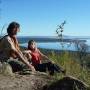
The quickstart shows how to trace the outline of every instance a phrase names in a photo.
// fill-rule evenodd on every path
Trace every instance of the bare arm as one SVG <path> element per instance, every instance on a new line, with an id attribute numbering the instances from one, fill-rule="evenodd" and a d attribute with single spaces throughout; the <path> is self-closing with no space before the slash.
<path id="1" fill-rule="evenodd" d="M 28 62 L 27 58 L 25 58 L 25 57 L 21 51 L 22 50 L 18 50 L 15 46 L 10 37 L 6 37 L 8 38 L 5 38 L 4 42 L 8 44 L 4 44 L 7 45 L 4 47 L 8 49 L 8 52 L 9 50 L 11 54 L 13 54 L 13 52 L 15 56 L 16 54 L 16 57 L 19 57 L 21 61 L 27 65 L 28 67 L 34 71 L 35 70 L 33 66 Z M 11 55 L 11 56 L 12 56 L 12 55 Z"/>
<path id="2" fill-rule="evenodd" d="M 32 71 L 35 71 L 34 67 L 29 63 L 27 59 L 19 49 L 19 51 L 15 50 L 14 51 L 20 59 L 21 61 L 22 59 L 22 62 L 26 64 L 31 70 L 32 68 Z"/>
<path id="3" fill-rule="evenodd" d="M 48 57 L 41 52 L 39 51 L 41 50 L 38 50 L 43 60 L 49 60 L 47 61 L 52 62 Z"/>

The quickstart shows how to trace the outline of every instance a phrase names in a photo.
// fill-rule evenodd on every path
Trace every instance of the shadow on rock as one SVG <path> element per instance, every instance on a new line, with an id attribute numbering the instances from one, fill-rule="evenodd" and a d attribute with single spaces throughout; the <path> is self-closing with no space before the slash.
<path id="1" fill-rule="evenodd" d="M 64 77 L 64 78 L 57 81 L 48 86 L 48 85 L 43 87 L 43 90 L 87 90 L 88 86 L 89 85 L 87 85 L 83 82 L 79 80 L 78 79 L 71 76 L 66 76 L 68 77 Z"/>

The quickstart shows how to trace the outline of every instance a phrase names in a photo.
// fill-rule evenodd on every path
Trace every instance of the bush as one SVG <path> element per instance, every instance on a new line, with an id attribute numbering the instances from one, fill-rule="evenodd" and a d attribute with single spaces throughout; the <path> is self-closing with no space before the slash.
<path id="1" fill-rule="evenodd" d="M 71 75 L 85 82 L 89 85 L 90 85 L 90 71 L 88 71 L 88 69 L 84 67 L 82 67 L 78 61 L 79 60 L 75 60 L 75 57 L 72 55 L 73 54 L 67 51 L 61 51 L 63 52 L 57 55 L 54 51 L 53 51 L 51 55 L 48 56 L 56 63 L 66 69 L 67 75 Z M 58 74 L 60 75 L 56 74 L 55 73 L 55 77 L 58 79 L 62 78 L 63 76 L 64 75 Z"/>

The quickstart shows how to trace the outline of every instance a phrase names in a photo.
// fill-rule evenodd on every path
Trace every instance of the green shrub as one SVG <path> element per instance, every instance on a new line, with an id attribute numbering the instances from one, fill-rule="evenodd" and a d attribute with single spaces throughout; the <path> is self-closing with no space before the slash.
<path id="1" fill-rule="evenodd" d="M 61 66 L 65 69 L 66 69 L 67 75 L 71 75 L 85 82 L 89 85 L 90 85 L 90 71 L 88 71 L 88 69 L 84 67 L 82 67 L 78 61 L 79 60 L 75 60 L 75 58 L 72 54 L 67 51 L 63 51 L 59 54 L 56 54 L 53 50 L 51 53 L 53 54 L 49 55 L 49 59 L 50 57 L 51 59 L 52 60 L 56 63 Z M 58 79 L 62 78 L 64 76 L 61 74 L 55 74 L 55 78 Z"/>

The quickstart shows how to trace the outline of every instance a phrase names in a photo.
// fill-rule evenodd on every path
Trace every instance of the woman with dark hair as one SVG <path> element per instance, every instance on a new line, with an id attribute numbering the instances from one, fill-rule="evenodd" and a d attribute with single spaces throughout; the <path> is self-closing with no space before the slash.
<path id="1" fill-rule="evenodd" d="M 13 67 L 11 68 L 15 71 L 19 71 L 16 69 L 22 69 L 22 66 L 18 64 L 20 63 L 17 64 L 13 62 L 18 62 L 23 63 L 32 70 L 34 71 L 35 70 L 33 66 L 29 63 L 27 59 L 22 52 L 19 47 L 18 41 L 16 37 L 17 34 L 20 30 L 20 25 L 16 22 L 11 22 L 8 27 L 7 30 L 7 35 L 2 38 L 0 42 L 0 58 L 1 62 L 7 62 Z M 13 57 L 12 61 L 9 61 L 11 57 L 12 59 Z M 17 57 L 18 59 L 19 60 L 16 59 Z"/>
<path id="2" fill-rule="evenodd" d="M 51 75 L 55 74 L 53 73 L 56 72 L 60 73 L 61 72 L 65 74 L 67 72 L 65 70 L 56 64 L 54 63 L 45 55 L 38 49 L 35 41 L 34 40 L 30 40 L 28 43 L 28 50 L 25 52 L 27 52 L 32 56 L 31 60 L 32 64 L 34 67 L 36 71 L 46 72 L 47 68 L 50 74 Z M 46 60 L 47 62 L 42 63 L 42 60 Z"/>

